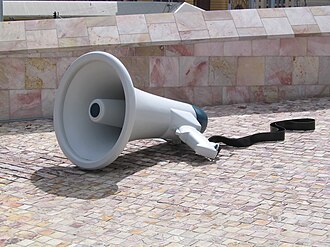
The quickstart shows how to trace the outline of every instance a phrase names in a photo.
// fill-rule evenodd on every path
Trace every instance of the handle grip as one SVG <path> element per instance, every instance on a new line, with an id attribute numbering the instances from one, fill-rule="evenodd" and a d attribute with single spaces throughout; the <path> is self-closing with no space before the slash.
<path id="1" fill-rule="evenodd" d="M 212 159 L 216 159 L 215 158 L 218 154 L 220 150 L 220 145 L 209 141 L 203 134 L 193 127 L 191 126 L 186 125 L 179 127 L 176 131 L 176 135 L 178 135 L 181 140 L 194 150 L 196 154 Z"/>

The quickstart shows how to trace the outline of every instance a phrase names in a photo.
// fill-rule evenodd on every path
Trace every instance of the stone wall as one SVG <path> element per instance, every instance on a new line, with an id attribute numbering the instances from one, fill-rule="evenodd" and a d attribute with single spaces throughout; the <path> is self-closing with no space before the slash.
<path id="1" fill-rule="evenodd" d="M 155 94 L 200 105 L 228 104 L 250 102 L 272 102 L 289 99 L 330 96 L 330 7 L 219 11 L 172 14 L 162 14 L 119 16 L 13 22 L 0 23 L 0 120 L 18 119 L 40 117 L 52 117 L 55 91 L 64 72 L 74 59 L 89 51 L 102 50 L 117 56 L 125 65 L 130 73 L 136 87 Z"/>

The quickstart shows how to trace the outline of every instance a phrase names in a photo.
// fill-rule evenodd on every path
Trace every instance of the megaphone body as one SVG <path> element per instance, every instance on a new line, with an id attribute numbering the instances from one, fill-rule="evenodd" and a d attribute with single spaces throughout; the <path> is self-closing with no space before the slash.
<path id="1" fill-rule="evenodd" d="M 197 154 L 210 158 L 215 158 L 219 151 L 219 146 L 207 140 L 202 133 L 207 125 L 207 116 L 204 111 L 197 107 L 189 104 L 157 96 L 134 88 L 131 78 L 126 68 L 116 57 L 104 52 L 90 52 L 75 60 L 64 74 L 56 94 L 54 112 L 54 129 L 59 144 L 63 152 L 74 164 L 83 169 L 100 169 L 112 163 L 123 151 L 128 141 L 140 139 L 159 138 L 175 142 L 182 141 L 192 148 Z"/>

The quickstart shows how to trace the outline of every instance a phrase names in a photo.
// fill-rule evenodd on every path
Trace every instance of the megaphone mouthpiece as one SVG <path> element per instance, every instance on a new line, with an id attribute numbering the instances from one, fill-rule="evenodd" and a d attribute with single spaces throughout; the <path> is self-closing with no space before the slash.
<path id="1" fill-rule="evenodd" d="M 166 140 L 183 141 L 200 155 L 214 159 L 219 151 L 219 147 L 214 143 L 210 142 L 202 135 L 207 125 L 207 116 L 205 112 L 196 106 L 150 94 L 134 88 L 130 75 L 124 65 L 116 57 L 104 52 L 90 52 L 80 57 L 74 61 L 65 73 L 61 81 L 55 98 L 54 117 L 54 127 L 57 139 L 64 154 L 76 165 L 84 169 L 100 169 L 110 164 L 118 157 L 125 147 L 128 141 L 149 138 L 162 138 Z"/>
<path id="2" fill-rule="evenodd" d="M 105 99 L 96 99 L 91 102 L 89 109 L 89 115 L 91 120 L 96 123 L 109 125 L 112 126 L 121 128 L 123 126 L 125 115 L 125 101 L 123 100 Z"/>

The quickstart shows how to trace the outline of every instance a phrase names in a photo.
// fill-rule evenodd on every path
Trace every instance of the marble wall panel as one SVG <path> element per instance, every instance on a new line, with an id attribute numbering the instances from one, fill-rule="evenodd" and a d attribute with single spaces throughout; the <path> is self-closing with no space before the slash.
<path id="1" fill-rule="evenodd" d="M 280 40 L 280 55 L 283 56 L 305 56 L 307 53 L 307 38 L 303 37 L 295 38 L 284 38 Z"/>
<path id="2" fill-rule="evenodd" d="M 317 84 L 318 82 L 319 61 L 319 57 L 296 57 L 293 62 L 293 84 Z"/>
<path id="3" fill-rule="evenodd" d="M 294 37 L 294 33 L 290 24 L 287 18 L 263 18 L 262 21 L 265 29 L 268 36 L 272 38 L 289 37 Z"/>
<path id="4" fill-rule="evenodd" d="M 321 31 L 318 25 L 314 24 L 308 24 L 306 25 L 298 25 L 292 26 L 293 32 L 294 30 L 295 37 L 304 37 L 312 36 L 312 35 L 320 33 Z"/>
<path id="5" fill-rule="evenodd" d="M 138 56 L 134 56 L 134 57 L 121 58 L 122 61 L 130 74 L 131 78 L 135 87 L 140 89 L 144 89 L 150 86 L 149 79 L 149 58 L 144 56 L 142 57 Z"/>
<path id="6" fill-rule="evenodd" d="M 232 86 L 236 85 L 237 69 L 237 57 L 210 57 L 209 60 L 209 83 L 210 85 L 223 86 Z"/>
<path id="7" fill-rule="evenodd" d="M 157 46 L 148 46 L 136 47 L 134 48 L 135 52 L 135 56 L 163 56 L 165 53 L 165 51 L 163 50 L 167 49 L 163 46 L 161 45 Z"/>
<path id="8" fill-rule="evenodd" d="M 194 99 L 193 101 L 195 105 L 201 106 L 212 105 L 213 103 L 213 99 L 212 88 L 210 87 L 200 87 L 198 86 L 193 88 Z"/>
<path id="9" fill-rule="evenodd" d="M 56 59 L 40 58 L 27 58 L 26 61 L 25 85 L 25 89 L 44 89 L 42 88 L 55 89 L 57 86 L 57 74 Z"/>
<path id="10" fill-rule="evenodd" d="M 0 58 L 0 89 L 24 89 L 25 83 L 24 85 L 25 79 L 25 64 L 24 59 L 16 58 Z"/>
<path id="11" fill-rule="evenodd" d="M 321 32 L 326 33 L 330 33 L 330 24 L 329 26 L 330 20 L 330 15 L 326 16 L 316 16 L 315 18 Z"/>
<path id="12" fill-rule="evenodd" d="M 60 38 L 58 39 L 59 45 L 60 48 L 64 48 L 75 47 L 75 48 L 80 47 L 85 47 L 90 45 L 90 42 L 88 37 L 70 37 L 68 38 Z"/>
<path id="13" fill-rule="evenodd" d="M 310 37 L 308 38 L 308 42 L 307 51 L 308 55 L 317 56 L 330 56 L 330 37 L 326 36 L 322 37 Z"/>
<path id="14" fill-rule="evenodd" d="M 209 39 L 210 37 L 208 30 L 191 30 L 187 31 L 181 31 L 179 32 L 181 40 L 189 41 L 196 40 L 201 40 Z"/>
<path id="15" fill-rule="evenodd" d="M 231 14 L 235 23 L 235 26 L 238 28 L 246 28 L 263 27 L 263 25 L 260 18 L 258 13 L 256 9 L 243 9 L 245 10 L 235 11 L 231 11 Z"/>
<path id="16" fill-rule="evenodd" d="M 166 42 L 167 41 L 181 41 L 180 35 L 176 24 L 174 23 L 157 23 L 155 24 L 150 24 L 148 25 L 150 37 L 152 42 L 157 42 L 162 41 Z"/>
<path id="17" fill-rule="evenodd" d="M 175 23 L 174 13 L 164 13 L 160 15 L 158 14 L 151 14 L 145 15 L 146 21 L 148 24 L 163 23 Z"/>
<path id="18" fill-rule="evenodd" d="M 85 21 L 87 27 L 97 27 L 112 26 L 116 26 L 116 20 L 115 16 L 99 16 L 97 17 L 88 17 L 84 18 L 84 22 Z"/>
<path id="19" fill-rule="evenodd" d="M 176 20 L 177 26 L 179 31 L 185 31 L 202 30 L 206 30 L 206 25 L 203 16 L 202 12 L 185 12 L 181 13 L 178 13 L 174 14 Z"/>
<path id="20" fill-rule="evenodd" d="M 9 90 L 1 90 L 0 88 L 0 120 L 8 120 L 9 118 L 9 111 L 10 107 L 9 100 Z"/>
<path id="21" fill-rule="evenodd" d="M 150 86 L 153 87 L 176 87 L 180 86 L 179 81 L 179 58 L 177 57 L 150 57 L 150 69 L 149 67 L 150 75 Z"/>
<path id="22" fill-rule="evenodd" d="M 261 18 L 278 18 L 282 17 L 286 18 L 287 17 L 285 12 L 283 8 L 278 8 L 280 9 L 274 8 L 260 8 L 262 9 L 257 9 L 258 13 Z"/>
<path id="23" fill-rule="evenodd" d="M 321 84 L 330 85 L 330 57 L 320 57 L 319 60 L 319 83 Z"/>
<path id="24" fill-rule="evenodd" d="M 269 9 L 250 9 L 227 11 L 189 12 L 136 15 L 106 16 L 48 20 L 39 20 L 12 22 L 5 22 L 0 24 L 0 45 L 4 45 L 11 50 L 19 50 L 12 42 L 27 41 L 28 49 L 43 49 L 56 48 L 58 44 L 62 47 L 83 46 L 88 46 L 88 39 L 83 37 L 87 37 L 87 28 L 102 28 L 101 35 L 94 35 L 94 39 L 104 42 L 140 45 L 139 42 L 145 43 L 150 41 L 159 42 L 169 42 L 174 41 L 179 43 L 180 39 L 188 42 L 192 40 L 209 39 L 210 37 L 216 41 L 220 39 L 253 39 L 268 36 L 268 38 L 291 37 L 295 34 L 301 36 L 316 35 L 329 35 L 329 7 L 316 7 Z M 104 31 L 107 26 L 118 27 L 116 39 L 105 41 L 108 33 Z M 24 42 L 17 44 L 24 50 Z M 96 40 L 92 45 L 98 45 Z M 174 28 L 180 33 L 173 32 Z M 166 31 L 168 35 L 163 35 Z"/>
<path id="25" fill-rule="evenodd" d="M 19 40 L 15 41 L 0 41 L 0 52 L 4 52 L 5 53 L 10 52 L 21 51 L 19 50 L 23 51 L 27 49 L 27 44 L 26 40 Z"/>
<path id="26" fill-rule="evenodd" d="M 292 100 L 301 99 L 305 97 L 306 93 L 305 94 L 306 90 L 305 85 L 284 85 L 278 88 L 279 101 L 280 100 Z"/>
<path id="27" fill-rule="evenodd" d="M 264 98 L 264 102 L 268 103 L 277 102 L 278 102 L 279 97 L 278 88 L 277 86 L 264 86 L 263 89 Z M 253 101 L 253 98 L 251 98 L 251 101 Z"/>
<path id="28" fill-rule="evenodd" d="M 57 31 L 58 38 L 80 37 L 84 36 L 88 36 L 87 30 L 87 26 L 85 22 L 85 19 L 81 18 L 71 18 L 69 19 L 56 19 L 56 23 Z"/>
<path id="29" fill-rule="evenodd" d="M 284 10 L 286 14 L 291 25 L 301 25 L 312 24 L 316 24 L 315 20 L 312 13 L 309 8 L 285 8 Z"/>
<path id="30" fill-rule="evenodd" d="M 53 116 L 53 112 L 55 99 L 55 89 L 43 89 L 41 92 L 41 99 L 42 115 L 43 117 L 50 118 Z"/>
<path id="31" fill-rule="evenodd" d="M 278 56 L 280 53 L 280 39 L 255 39 L 257 40 L 252 40 L 252 55 L 255 56 Z"/>
<path id="32" fill-rule="evenodd" d="M 120 44 L 120 40 L 118 30 L 116 26 L 104 26 L 100 27 L 89 27 L 88 29 L 88 33 L 91 46 L 92 45 Z"/>
<path id="33" fill-rule="evenodd" d="M 4 42 L 8 41 L 12 42 L 13 41 L 21 41 L 26 39 L 25 30 L 25 23 L 21 21 L 13 22 L 1 22 L 0 25 L 0 42 Z"/>
<path id="34" fill-rule="evenodd" d="M 57 79 L 56 84 L 56 88 L 58 87 L 61 80 L 65 72 L 71 64 L 77 57 L 63 57 L 65 58 L 61 58 L 57 59 L 56 70 L 56 75 Z"/>
<path id="35" fill-rule="evenodd" d="M 230 104 L 245 103 L 250 102 L 250 93 L 248 87 L 238 86 L 240 87 L 234 86 L 230 86 L 232 87 L 224 87 L 223 90 L 223 104 Z"/>
<path id="36" fill-rule="evenodd" d="M 30 20 L 25 22 L 25 29 L 26 31 L 39 30 L 45 30 L 56 29 L 56 22 L 52 19 L 46 19 L 42 20 Z"/>
<path id="37" fill-rule="evenodd" d="M 120 42 L 122 45 L 139 44 L 143 45 L 144 44 L 151 44 L 151 40 L 149 34 L 147 33 L 143 33 L 139 34 L 134 34 L 120 35 Z"/>
<path id="38" fill-rule="evenodd" d="M 313 6 L 315 7 L 310 7 L 310 9 L 314 16 L 317 16 L 330 15 L 330 6 Z"/>
<path id="39" fill-rule="evenodd" d="M 164 96 L 171 99 L 180 101 L 192 104 L 194 101 L 194 91 L 193 87 L 167 87 L 165 88 L 164 89 Z"/>
<path id="40" fill-rule="evenodd" d="M 252 43 L 249 39 L 248 41 L 238 41 L 224 42 L 224 56 L 251 56 L 252 54 Z"/>
<path id="41" fill-rule="evenodd" d="M 179 45 L 171 45 L 165 46 L 165 55 L 168 56 L 193 56 L 194 54 L 194 45 L 190 44 L 192 45 L 186 44 L 188 45 L 181 44 L 177 44 Z"/>
<path id="42" fill-rule="evenodd" d="M 260 101 L 266 102 L 307 97 L 322 97 L 330 94 L 329 78 L 330 56 L 330 7 L 314 7 L 310 8 L 270 9 L 200 12 L 190 13 L 162 14 L 74 18 L 70 20 L 42 20 L 0 23 L 0 106 L 0 119 L 51 116 L 53 105 L 55 89 L 64 72 L 76 57 L 92 50 L 107 51 L 121 59 L 129 71 L 136 87 L 153 92 L 159 95 L 202 105 L 226 103 L 236 103 Z"/>
<path id="43" fill-rule="evenodd" d="M 250 87 L 249 88 L 249 97 L 251 102 L 265 102 L 264 87 L 262 86 L 252 86 Z"/>
<path id="44" fill-rule="evenodd" d="M 34 56 L 28 56 L 28 57 L 33 58 L 33 57 L 42 58 L 58 58 L 67 57 L 71 57 L 73 52 L 65 49 L 62 49 L 64 50 L 54 52 L 50 51 L 46 50 L 48 51 L 37 52 L 39 53 L 36 52 Z M 30 54 L 32 55 L 34 53 Z"/>
<path id="45" fill-rule="evenodd" d="M 267 36 L 265 29 L 262 27 L 253 27 L 251 28 L 237 28 L 237 30 L 239 37 L 241 40 L 245 39 L 249 39 L 254 40 L 260 38 L 266 38 Z"/>
<path id="46" fill-rule="evenodd" d="M 266 57 L 265 68 L 265 85 L 288 85 L 292 84 L 293 61 L 292 57 Z"/>
<path id="47" fill-rule="evenodd" d="M 325 97 L 329 97 L 330 95 L 330 88 L 329 84 L 327 85 L 305 85 L 305 97 L 308 98 L 314 98 Z"/>
<path id="48" fill-rule="evenodd" d="M 223 56 L 224 54 L 224 43 L 222 42 L 204 42 L 202 43 L 198 43 L 194 44 L 194 55 L 197 56 Z"/>
<path id="49" fill-rule="evenodd" d="M 144 15 L 118 15 L 116 17 L 119 34 L 127 35 L 132 34 L 137 34 L 148 33 L 148 30 L 146 20 Z"/>
<path id="50" fill-rule="evenodd" d="M 264 85 L 265 77 L 264 73 L 265 69 L 265 58 L 263 57 L 239 57 L 238 60 L 237 82 L 237 85 L 245 85 L 243 86 L 251 85 L 249 86 L 256 85 Z"/>
<path id="51" fill-rule="evenodd" d="M 10 90 L 9 94 L 10 106 L 10 118 L 13 119 L 27 118 L 40 117 L 42 116 L 41 97 L 41 90 L 33 89 L 35 90 Z"/>
<path id="52" fill-rule="evenodd" d="M 26 31 L 26 40 L 28 49 L 43 49 L 58 48 L 58 44 L 57 31 L 52 29 L 53 30 L 40 30 L 30 31 Z"/>
<path id="53" fill-rule="evenodd" d="M 208 84 L 208 72 L 209 62 L 207 57 L 181 57 L 179 58 L 180 74 L 180 85 L 183 86 L 207 86 Z"/>
<path id="54" fill-rule="evenodd" d="M 212 105 L 217 105 L 222 104 L 223 98 L 222 100 L 223 94 L 223 87 L 219 86 L 212 86 L 210 87 L 212 94 Z"/>
<path id="55" fill-rule="evenodd" d="M 135 50 L 136 52 L 136 47 L 126 46 L 106 46 L 104 49 L 104 51 L 109 53 L 117 57 L 127 57 L 134 56 Z M 136 53 L 137 56 L 140 56 L 138 55 L 140 54 Z M 147 46 L 146 48 L 148 48 Z"/>
<path id="56" fill-rule="evenodd" d="M 276 86 L 253 86 L 249 87 L 250 102 L 261 102 L 270 103 L 278 101 L 278 87 Z"/>
<path id="57" fill-rule="evenodd" d="M 202 12 L 204 17 L 204 20 L 207 21 L 212 21 L 227 20 L 231 20 L 233 19 L 230 11 L 222 10 L 224 11 L 206 11 Z"/>
<path id="58" fill-rule="evenodd" d="M 223 20 L 219 21 L 206 21 L 207 27 L 211 38 L 215 38 L 216 39 L 218 38 L 222 40 L 229 40 L 227 39 L 234 40 L 238 40 L 238 36 L 239 37 L 236 29 L 233 20 Z"/>

